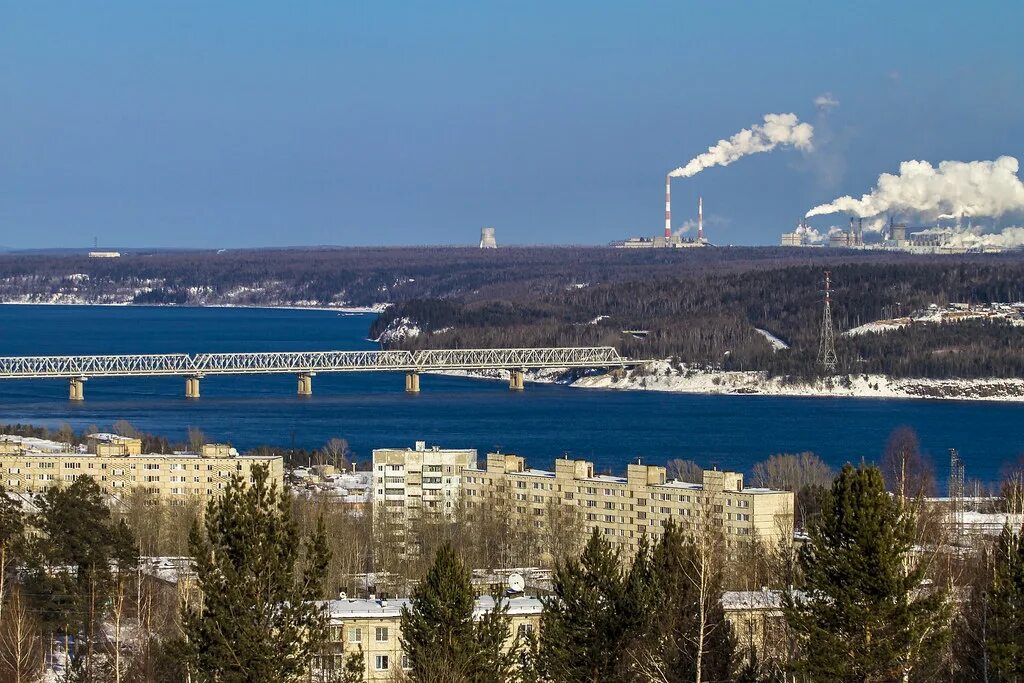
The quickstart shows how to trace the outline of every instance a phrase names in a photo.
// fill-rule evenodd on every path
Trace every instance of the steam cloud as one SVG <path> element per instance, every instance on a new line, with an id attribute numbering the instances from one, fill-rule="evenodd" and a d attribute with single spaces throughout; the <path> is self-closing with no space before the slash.
<path id="1" fill-rule="evenodd" d="M 830 93 L 825 93 L 816 97 L 813 102 L 818 109 L 824 112 L 834 108 L 838 107 L 840 103 L 838 99 Z"/>
<path id="2" fill-rule="evenodd" d="M 793 146 L 805 152 L 812 150 L 813 126 L 807 123 L 801 123 L 794 113 L 784 114 L 765 114 L 763 123 L 742 130 L 728 139 L 721 140 L 685 165 L 670 172 L 670 177 L 691 177 L 708 168 L 715 166 L 726 166 L 747 155 L 771 151 L 780 145 Z"/>
<path id="3" fill-rule="evenodd" d="M 1019 164 L 1015 157 L 1002 156 L 994 161 L 943 161 L 936 167 L 925 161 L 902 161 L 898 175 L 883 173 L 872 191 L 858 199 L 848 196 L 840 197 L 829 203 L 815 207 L 806 213 L 807 217 L 845 212 L 866 219 L 894 213 L 912 214 L 927 220 L 933 220 L 965 216 L 997 218 L 1006 214 L 1024 212 L 1024 184 L 1017 175 Z"/>

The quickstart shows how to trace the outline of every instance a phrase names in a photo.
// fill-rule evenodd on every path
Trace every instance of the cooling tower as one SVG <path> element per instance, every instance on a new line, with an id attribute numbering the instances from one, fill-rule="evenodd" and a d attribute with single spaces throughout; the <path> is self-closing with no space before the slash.
<path id="1" fill-rule="evenodd" d="M 495 249 L 497 246 L 495 235 L 495 228 L 491 227 L 485 227 L 481 229 L 481 234 L 479 246 L 482 249 Z"/>

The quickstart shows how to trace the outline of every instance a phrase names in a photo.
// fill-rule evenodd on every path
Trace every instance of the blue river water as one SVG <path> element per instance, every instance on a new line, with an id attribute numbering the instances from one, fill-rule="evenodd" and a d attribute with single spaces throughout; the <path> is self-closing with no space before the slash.
<path id="1" fill-rule="evenodd" d="M 401 373 L 342 373 L 315 376 L 312 397 L 297 397 L 295 376 L 273 375 L 204 378 L 199 400 L 185 400 L 182 378 L 92 379 L 86 383 L 84 403 L 68 402 L 66 381 L 0 381 L 0 423 L 107 427 L 124 418 L 140 429 L 184 441 L 189 426 L 198 427 L 210 438 L 247 448 L 262 444 L 315 448 L 335 436 L 347 438 L 358 458 L 367 458 L 374 447 L 411 445 L 421 439 L 447 447 L 475 447 L 482 453 L 495 448 L 524 455 L 534 467 L 549 467 L 562 453 L 593 460 L 601 471 L 621 472 L 629 461 L 661 463 L 675 457 L 747 472 L 754 463 L 774 453 L 813 450 L 831 464 L 878 460 L 893 429 L 905 425 L 917 430 L 924 450 L 933 456 L 940 483 L 948 473 L 947 449 L 956 447 L 966 462 L 968 478 L 995 481 L 1002 467 L 1024 451 L 1024 403 L 685 395 L 656 392 L 572 389 L 564 386 L 528 384 L 525 393 L 510 393 L 505 382 L 424 375 L 421 395 L 406 395 Z M 377 346 L 365 338 L 373 316 L 326 311 L 222 308 L 42 306 L 0 305 L 0 355 L 33 355 L 365 349 Z"/>

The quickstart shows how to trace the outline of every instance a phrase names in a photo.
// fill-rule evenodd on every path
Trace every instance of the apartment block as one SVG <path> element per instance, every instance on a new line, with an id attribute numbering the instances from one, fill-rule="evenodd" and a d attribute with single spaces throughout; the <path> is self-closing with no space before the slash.
<path id="1" fill-rule="evenodd" d="M 658 538 L 669 519 L 686 529 L 709 525 L 720 530 L 728 547 L 736 547 L 742 541 L 757 540 L 773 544 L 792 537 L 794 500 L 793 492 L 745 487 L 741 473 L 705 469 L 701 484 L 667 480 L 665 467 L 636 464 L 628 465 L 625 477 L 595 474 L 592 461 L 556 459 L 554 472 L 527 468 L 525 459 L 517 455 L 493 453 L 487 455 L 486 469 L 465 469 L 462 474 L 463 494 L 470 508 L 499 503 L 525 528 L 529 526 L 544 532 L 549 504 L 574 510 L 588 537 L 596 529 L 626 555 L 634 553 L 641 537 Z"/>
<path id="2" fill-rule="evenodd" d="M 119 499 L 135 489 L 140 489 L 160 500 L 174 504 L 183 504 L 193 500 L 203 503 L 220 493 L 233 475 L 237 474 L 248 480 L 254 465 L 269 466 L 271 481 L 276 481 L 279 488 L 283 487 L 283 462 L 280 457 L 240 455 L 234 448 L 223 444 L 205 444 L 199 453 L 142 454 L 142 440 L 111 434 L 94 434 L 87 437 L 86 444 L 77 448 L 63 443 L 0 434 L 0 481 L 9 491 L 37 493 L 50 487 L 69 484 L 82 476 L 94 478 L 106 494 Z"/>
<path id="3" fill-rule="evenodd" d="M 462 472 L 467 469 L 475 469 L 477 465 L 477 453 L 475 449 L 442 449 L 437 446 L 427 447 L 425 441 L 416 441 L 414 448 L 386 448 L 373 450 L 373 467 L 374 501 L 376 506 L 383 505 L 386 509 L 407 520 L 417 518 L 425 511 L 451 515 L 454 511 L 460 497 Z"/>
<path id="4" fill-rule="evenodd" d="M 326 602 L 330 627 L 330 643 L 326 654 L 317 658 L 313 667 L 321 672 L 340 671 L 344 665 L 345 658 L 352 653 L 362 652 L 365 666 L 365 682 L 372 683 L 400 680 L 401 673 L 409 670 L 409 664 L 400 642 L 401 633 L 400 616 L 402 607 L 410 605 L 408 600 L 356 599 L 343 598 Z M 517 635 L 538 631 L 543 607 L 540 599 L 522 596 L 509 598 L 510 629 L 506 643 L 510 647 Z M 484 595 L 475 601 L 474 616 L 478 619 L 494 607 L 494 599 Z"/>

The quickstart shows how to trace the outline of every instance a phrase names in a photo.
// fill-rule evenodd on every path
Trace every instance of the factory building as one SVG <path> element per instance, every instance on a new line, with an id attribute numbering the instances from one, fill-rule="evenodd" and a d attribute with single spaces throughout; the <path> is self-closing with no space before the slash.
<path id="1" fill-rule="evenodd" d="M 546 510 L 553 505 L 576 511 L 583 525 L 582 534 L 588 538 L 596 529 L 627 557 L 635 552 L 641 537 L 658 538 L 669 520 L 691 528 L 707 523 L 721 531 L 728 547 L 735 547 L 742 541 L 758 540 L 773 545 L 791 538 L 794 524 L 794 498 L 792 492 L 745 487 L 741 473 L 705 469 L 702 483 L 666 481 L 666 467 L 629 464 L 625 477 L 595 474 L 592 461 L 556 459 L 554 472 L 527 468 L 523 457 L 490 452 L 487 456 L 486 469 L 467 469 L 463 471 L 463 494 L 470 508 L 491 504 L 505 496 L 510 514 L 522 524 L 532 526 L 542 533 L 547 519 Z"/>
<path id="2" fill-rule="evenodd" d="M 671 210 L 671 176 L 666 176 L 665 197 L 665 223 L 663 235 L 648 238 L 644 237 L 634 237 L 612 243 L 611 247 L 632 249 L 645 248 L 699 248 L 709 246 L 703 231 L 703 206 L 702 197 L 698 197 L 697 233 L 695 238 L 686 238 L 679 234 L 673 234 Z"/>
<path id="3" fill-rule="evenodd" d="M 230 478 L 237 474 L 248 480 L 254 465 L 269 466 L 271 482 L 276 482 L 279 489 L 283 488 L 283 462 L 281 457 L 242 455 L 226 444 L 204 444 L 199 453 L 142 454 L 142 440 L 113 434 L 96 433 L 88 436 L 84 447 L 76 448 L 64 443 L 0 434 L 0 481 L 10 492 L 39 493 L 50 487 L 67 485 L 83 476 L 93 478 L 106 495 L 121 499 L 135 489 L 140 489 L 164 502 L 183 504 L 188 501 L 206 502 L 224 490 Z"/>

